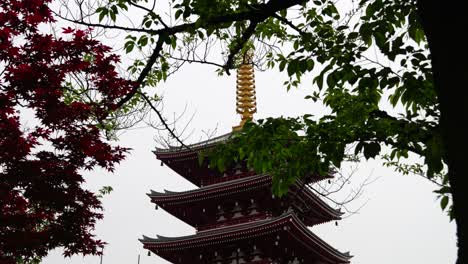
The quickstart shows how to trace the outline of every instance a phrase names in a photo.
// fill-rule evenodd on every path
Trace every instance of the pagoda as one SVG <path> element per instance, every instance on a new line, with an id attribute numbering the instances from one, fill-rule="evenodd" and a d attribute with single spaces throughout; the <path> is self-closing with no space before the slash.
<path id="1" fill-rule="evenodd" d="M 200 164 L 198 156 L 201 151 L 205 151 L 229 141 L 232 133 L 181 148 L 182 147 L 157 148 L 154 153 L 161 162 L 198 187 L 194 190 L 179 192 L 166 191 L 162 192 L 151 191 L 148 195 L 157 208 L 161 208 L 195 228 L 196 234 L 179 237 L 171 237 L 157 236 L 153 238 L 144 236 L 140 240 L 145 248 L 172 263 L 195 264 L 268 264 L 272 263 L 285 264 L 328 264 L 349 263 L 351 256 L 347 253 L 342 253 L 325 242 L 312 232 L 308 227 L 334 220 L 341 220 L 341 212 L 332 208 L 311 191 L 308 185 L 330 177 L 316 176 L 306 182 L 299 181 L 291 187 L 287 195 L 280 198 L 273 195 L 271 191 L 272 179 L 269 174 L 258 174 L 246 167 L 245 162 L 241 162 L 235 166 L 222 172 L 209 166 L 209 162 L 205 160 Z M 233 127 L 233 131 L 241 129 L 243 124 L 252 117 L 256 110 L 253 67 L 249 56 L 245 55 L 238 70 L 237 85 L 237 111 L 242 117 L 240 125 Z"/>

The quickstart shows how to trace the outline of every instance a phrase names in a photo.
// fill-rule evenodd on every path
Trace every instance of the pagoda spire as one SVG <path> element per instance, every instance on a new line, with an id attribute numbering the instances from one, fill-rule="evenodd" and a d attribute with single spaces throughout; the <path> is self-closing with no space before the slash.
<path id="1" fill-rule="evenodd" d="M 255 81 L 253 62 L 253 51 L 254 50 L 250 49 L 243 53 L 241 63 L 237 70 L 236 101 L 236 112 L 241 115 L 241 121 L 239 125 L 233 127 L 233 131 L 237 131 L 241 130 L 244 124 L 249 120 L 253 120 L 253 114 L 257 111 L 256 104 Z"/>

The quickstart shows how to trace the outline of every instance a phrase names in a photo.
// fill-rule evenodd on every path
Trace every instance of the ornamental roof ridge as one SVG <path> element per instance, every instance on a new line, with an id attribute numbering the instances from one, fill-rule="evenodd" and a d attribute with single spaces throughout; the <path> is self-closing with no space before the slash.
<path id="1" fill-rule="evenodd" d="M 168 148 L 160 148 L 156 147 L 155 151 L 152 152 L 156 154 L 183 152 L 189 152 L 195 150 L 199 150 L 216 144 L 221 142 L 225 142 L 231 137 L 232 133 L 233 132 L 230 132 L 207 140 L 206 140 L 191 144 L 187 145 L 189 149 L 185 148 L 182 146 L 170 146 L 169 144 Z"/>

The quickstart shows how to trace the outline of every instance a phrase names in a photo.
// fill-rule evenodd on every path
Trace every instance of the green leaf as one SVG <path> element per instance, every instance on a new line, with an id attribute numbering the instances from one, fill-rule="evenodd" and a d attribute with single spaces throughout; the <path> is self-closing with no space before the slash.
<path id="1" fill-rule="evenodd" d="M 287 67 L 287 72 L 289 76 L 290 76 L 294 75 L 297 71 L 297 60 L 293 60 L 291 61 L 290 61 Z"/>
<path id="2" fill-rule="evenodd" d="M 281 73 L 284 69 L 286 65 L 287 61 L 286 60 L 282 60 L 279 65 L 279 69 Z"/>
<path id="3" fill-rule="evenodd" d="M 370 3 L 367 7 L 366 9 L 366 13 L 365 11 L 367 17 L 371 17 L 376 13 L 376 9 L 374 4 L 376 2 L 372 2 L 374 3 Z"/>
<path id="4" fill-rule="evenodd" d="M 451 190 L 449 186 L 444 186 L 438 190 L 436 190 L 433 192 L 440 194 L 446 194 L 451 193 Z"/>
<path id="5" fill-rule="evenodd" d="M 445 209 L 447 206 L 449 201 L 449 197 L 447 196 L 443 196 L 440 202 L 440 207 L 441 205 L 442 210 L 446 210 Z"/>
<path id="6" fill-rule="evenodd" d="M 175 49 L 177 45 L 177 41 L 176 37 L 172 37 L 174 38 L 171 38 L 171 46 L 174 50 Z"/>
<path id="7" fill-rule="evenodd" d="M 281 10 L 280 11 L 280 16 L 282 17 L 286 17 L 287 13 L 287 9 L 283 9 Z"/>
<path id="8" fill-rule="evenodd" d="M 100 23 L 107 14 L 108 12 L 108 10 L 103 8 L 99 15 L 99 21 Z"/>
<path id="9" fill-rule="evenodd" d="M 320 75 L 314 78 L 314 81 L 317 85 L 320 90 L 323 88 L 323 76 L 321 73 Z"/>
<path id="10" fill-rule="evenodd" d="M 329 89 L 334 88 L 336 84 L 336 82 L 335 78 L 333 74 L 329 74 L 327 77 L 327 84 Z"/>
<path id="11" fill-rule="evenodd" d="M 359 35 L 359 33 L 357 32 L 351 32 L 350 34 L 349 32 L 348 38 L 352 40 L 357 38 Z"/>
<path id="12" fill-rule="evenodd" d="M 176 11 L 175 15 L 175 19 L 177 19 L 183 14 L 183 10 L 180 9 Z"/>
<path id="13" fill-rule="evenodd" d="M 380 152 L 381 148 L 379 143 L 375 142 L 370 142 L 372 143 L 365 144 L 364 147 L 364 155 L 366 159 L 374 158 Z"/>
<path id="14" fill-rule="evenodd" d="M 145 22 L 144 25 L 146 28 L 150 28 L 153 22 L 151 21 L 153 20 L 149 20 Z"/>
<path id="15" fill-rule="evenodd" d="M 308 71 L 312 71 L 314 67 L 314 63 L 313 59 L 308 59 L 307 62 L 307 69 Z"/>
<path id="16" fill-rule="evenodd" d="M 130 53 L 134 48 L 134 44 L 136 44 L 132 41 L 127 41 L 129 42 L 126 42 L 124 46 L 126 53 Z"/>
<path id="17" fill-rule="evenodd" d="M 363 149 L 364 143 L 362 142 L 358 142 L 358 143 L 355 148 L 355 152 L 354 150 L 355 155 L 358 155 L 361 151 Z"/>
<path id="18" fill-rule="evenodd" d="M 148 37 L 146 35 L 142 35 L 138 41 L 138 45 L 139 43 L 140 47 L 143 47 L 147 45 L 148 41 Z"/>

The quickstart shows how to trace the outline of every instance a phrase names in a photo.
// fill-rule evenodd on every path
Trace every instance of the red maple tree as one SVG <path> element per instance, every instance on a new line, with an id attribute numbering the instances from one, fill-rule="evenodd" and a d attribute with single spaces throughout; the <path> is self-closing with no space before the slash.
<path id="1" fill-rule="evenodd" d="M 104 243 L 92 234 L 96 221 L 102 218 L 101 203 L 95 194 L 83 188 L 84 179 L 80 171 L 100 166 L 112 172 L 115 164 L 123 159 L 127 149 L 110 145 L 102 136 L 98 124 L 111 111 L 115 110 L 118 100 L 129 92 L 135 84 L 118 76 L 115 66 L 120 58 L 110 53 L 111 49 L 92 39 L 85 30 L 63 29 L 63 39 L 40 32 L 38 26 L 45 23 L 53 23 L 54 19 L 48 6 L 50 0 L 1 0 L 0 6 L 0 263 L 15 263 L 18 259 L 25 260 L 45 256 L 50 249 L 64 246 L 64 254 L 99 254 Z M 66 100 L 67 89 L 73 89 L 66 85 L 67 76 L 78 73 L 85 74 L 97 99 L 92 102 Z M 20 119 L 20 109 L 31 109 L 40 125 L 28 128 Z"/>

